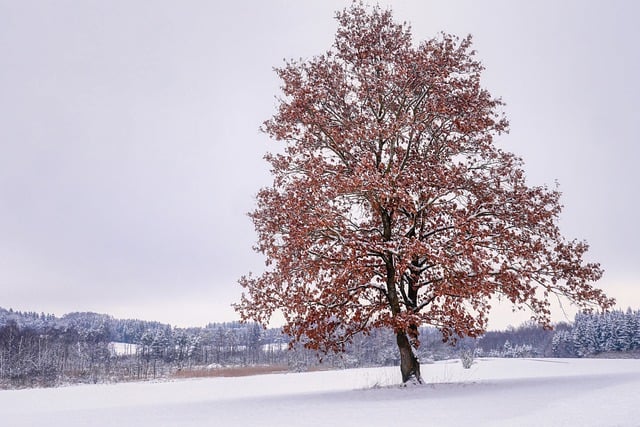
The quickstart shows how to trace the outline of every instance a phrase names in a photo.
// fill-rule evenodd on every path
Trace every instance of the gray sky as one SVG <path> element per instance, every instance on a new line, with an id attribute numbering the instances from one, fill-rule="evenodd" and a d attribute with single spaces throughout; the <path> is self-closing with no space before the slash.
<path id="1" fill-rule="evenodd" d="M 256 238 L 246 213 L 253 208 L 256 191 L 271 182 L 262 154 L 273 147 L 257 127 L 273 113 L 279 83 L 272 69 L 286 58 L 309 57 L 329 49 L 336 26 L 333 14 L 349 1 L 204 1 L 0 0 L 0 306 L 62 314 L 71 311 L 94 311 L 188 326 L 237 319 L 230 306 L 242 292 L 236 281 L 241 275 L 262 270 L 262 259 L 250 250 Z M 534 1 L 406 1 L 391 2 L 397 19 L 411 22 L 416 40 L 428 39 L 440 31 L 474 36 L 475 49 L 486 68 L 484 83 L 494 96 L 502 96 L 512 132 L 499 140 L 502 147 L 521 155 L 531 184 L 559 183 L 565 207 L 560 224 L 566 236 L 587 239 L 591 245 L 590 259 L 600 261 L 607 272 L 599 285 L 619 301 L 620 308 L 640 308 L 640 233 L 637 222 L 640 175 L 637 127 L 640 122 L 640 65 L 638 8 L 633 1 Z M 489 325 L 498 329 L 528 318 L 503 308 Z"/>

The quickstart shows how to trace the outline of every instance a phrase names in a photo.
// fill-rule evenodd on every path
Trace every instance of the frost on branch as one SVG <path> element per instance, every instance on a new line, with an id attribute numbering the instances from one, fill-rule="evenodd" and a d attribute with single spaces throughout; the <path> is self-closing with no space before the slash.
<path id="1" fill-rule="evenodd" d="M 561 294 L 582 307 L 610 308 L 612 301 L 591 284 L 603 274 L 598 264 L 583 261 L 587 243 L 563 238 L 557 224 L 561 208 L 558 190 L 526 185 L 521 159 L 494 146 L 493 136 L 507 132 L 508 123 L 501 111 L 502 101 L 491 96 L 480 84 L 482 66 L 471 49 L 471 39 L 445 35 L 414 45 L 408 25 L 393 22 L 391 11 L 356 3 L 336 15 L 339 25 L 334 44 L 328 52 L 305 61 L 290 61 L 276 71 L 282 81 L 282 93 L 276 113 L 262 128 L 282 149 L 265 157 L 272 167 L 273 185 L 259 191 L 256 209 L 250 214 L 259 239 L 255 249 L 266 256 L 267 268 L 260 276 L 246 276 L 239 281 L 246 291 L 236 308 L 243 317 L 266 324 L 276 309 L 285 313 L 285 331 L 311 348 L 338 352 L 354 334 L 383 326 L 396 331 L 404 372 L 419 378 L 419 366 L 409 347 L 419 345 L 417 327 L 424 324 L 438 326 L 446 338 L 480 335 L 485 329 L 491 296 L 501 296 L 518 307 L 531 309 L 533 318 L 545 326 L 550 324 L 549 298 Z"/>

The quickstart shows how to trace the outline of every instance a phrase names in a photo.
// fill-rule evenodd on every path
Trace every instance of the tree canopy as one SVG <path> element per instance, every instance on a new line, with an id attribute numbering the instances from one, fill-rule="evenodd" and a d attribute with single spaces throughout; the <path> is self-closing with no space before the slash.
<path id="1" fill-rule="evenodd" d="M 505 298 L 518 308 L 529 308 L 535 321 L 550 326 L 550 298 L 558 294 L 583 307 L 609 308 L 614 302 L 592 284 L 602 276 L 600 265 L 583 260 L 589 245 L 582 241 L 565 239 L 558 228 L 559 190 L 526 184 L 522 159 L 497 147 L 493 138 L 508 131 L 508 123 L 502 112 L 503 103 L 482 87 L 480 79 L 483 68 L 472 49 L 471 37 L 461 38 L 443 33 L 433 39 L 414 44 L 408 23 L 395 23 L 391 11 L 356 3 L 336 14 L 338 25 L 334 44 L 327 52 L 307 60 L 289 61 L 276 70 L 283 84 L 277 112 L 262 128 L 281 147 L 265 157 L 272 167 L 273 184 L 257 193 L 257 208 L 250 214 L 259 238 L 255 249 L 266 257 L 266 269 L 260 276 L 248 275 L 239 280 L 245 291 L 236 307 L 242 317 L 266 324 L 277 309 L 284 313 L 285 331 L 311 348 L 340 351 L 353 334 L 381 327 L 394 329 L 403 359 L 410 357 L 408 344 L 418 346 L 417 326 L 427 324 L 437 326 L 446 337 L 477 336 L 485 330 L 493 297 Z M 403 380 L 420 375 L 414 367 L 403 373 Z"/>

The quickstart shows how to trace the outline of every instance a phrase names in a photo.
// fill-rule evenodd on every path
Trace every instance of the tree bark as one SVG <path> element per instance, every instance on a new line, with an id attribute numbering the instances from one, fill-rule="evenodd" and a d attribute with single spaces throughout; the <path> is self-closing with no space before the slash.
<path id="1" fill-rule="evenodd" d="M 423 383 L 420 372 L 420 363 L 413 350 L 412 345 L 405 331 L 399 331 L 396 335 L 401 358 L 400 363 L 403 384 L 407 384 L 409 382 L 414 381 L 419 384 Z"/>

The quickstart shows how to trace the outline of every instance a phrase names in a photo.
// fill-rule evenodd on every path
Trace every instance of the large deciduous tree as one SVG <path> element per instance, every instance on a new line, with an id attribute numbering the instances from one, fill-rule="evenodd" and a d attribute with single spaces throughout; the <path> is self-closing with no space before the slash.
<path id="1" fill-rule="evenodd" d="M 415 349 L 419 344 L 418 327 L 425 324 L 437 326 L 447 338 L 479 335 L 484 331 L 492 297 L 502 297 L 517 307 L 530 309 L 535 320 L 548 327 L 550 323 L 549 299 L 556 293 L 583 307 L 609 308 L 613 302 L 592 285 L 603 273 L 598 264 L 584 262 L 586 242 L 565 240 L 558 227 L 559 191 L 526 185 L 521 159 L 496 147 L 493 136 L 506 132 L 508 124 L 500 111 L 502 103 L 480 85 L 482 66 L 475 58 L 470 37 L 459 39 L 448 34 L 414 45 L 409 25 L 394 22 L 391 11 L 355 3 L 336 15 L 339 23 L 334 44 L 327 53 L 305 60 L 287 62 L 277 72 L 283 83 L 277 113 L 264 124 L 264 131 L 283 146 L 265 157 L 272 167 L 273 185 L 258 192 L 256 210 L 250 214 L 258 235 L 256 250 L 265 255 L 267 267 L 259 277 L 249 275 L 239 280 L 245 291 L 236 308 L 244 319 L 267 323 L 276 310 L 281 310 L 285 320 L 284 331 L 310 348 L 339 352 L 353 335 L 381 327 L 391 328 L 397 336 L 403 381 L 422 381 Z"/>

